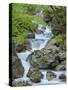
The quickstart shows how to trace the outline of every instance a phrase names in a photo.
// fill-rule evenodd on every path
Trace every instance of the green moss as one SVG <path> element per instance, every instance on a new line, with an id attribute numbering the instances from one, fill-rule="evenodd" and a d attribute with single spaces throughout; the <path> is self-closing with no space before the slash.
<path id="1" fill-rule="evenodd" d="M 36 17 L 34 15 L 34 19 L 33 20 L 38 24 L 43 24 L 41 25 L 46 26 L 47 25 L 42 18 Z"/>
<path id="2" fill-rule="evenodd" d="M 28 15 L 19 15 L 21 14 L 17 15 L 19 14 L 14 14 L 12 20 L 12 40 L 16 43 L 20 44 L 23 43 L 26 38 L 27 33 L 30 32 L 34 32 L 35 30 L 35 26 L 36 25 L 32 24 L 32 17 Z"/>
<path id="3" fill-rule="evenodd" d="M 55 36 L 54 40 L 54 44 L 58 46 L 60 46 L 62 44 L 63 40 L 62 39 L 62 35 L 58 34 L 60 35 Z"/>
<path id="4" fill-rule="evenodd" d="M 12 20 L 12 39 L 15 43 L 20 44 L 24 43 L 24 42 L 26 39 L 27 34 L 30 32 L 32 33 L 35 32 L 36 28 L 35 30 L 36 27 L 36 24 L 43 24 L 45 25 L 44 21 L 40 18 L 33 16 L 25 14 L 21 15 L 23 14 L 13 13 Z M 36 23 L 35 23 L 32 23 L 32 20 L 35 21 Z"/>

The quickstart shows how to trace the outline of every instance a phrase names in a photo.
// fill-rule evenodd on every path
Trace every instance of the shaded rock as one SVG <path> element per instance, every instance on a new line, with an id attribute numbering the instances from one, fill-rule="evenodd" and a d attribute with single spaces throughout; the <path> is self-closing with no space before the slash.
<path id="1" fill-rule="evenodd" d="M 51 21 L 53 17 L 49 15 L 45 16 L 44 17 L 44 21 L 47 23 Z"/>
<path id="2" fill-rule="evenodd" d="M 41 78 L 43 78 L 43 76 L 39 70 L 40 69 L 36 68 L 31 67 L 28 72 L 27 76 L 29 77 L 32 82 L 37 83 L 41 81 Z"/>
<path id="3" fill-rule="evenodd" d="M 15 83 L 13 80 L 12 85 L 16 87 L 16 86 L 20 87 L 18 86 L 31 86 L 31 83 L 27 81 L 17 81 L 19 82 L 15 81 Z"/>
<path id="4" fill-rule="evenodd" d="M 39 34 L 43 33 L 46 28 L 46 27 L 40 24 L 36 26 L 36 33 Z"/>
<path id="5" fill-rule="evenodd" d="M 61 62 L 63 63 L 58 64 L 55 68 L 55 70 L 66 70 L 66 61 Z"/>
<path id="6" fill-rule="evenodd" d="M 27 39 L 24 44 L 24 46 L 27 50 L 31 50 L 31 44 L 30 40 Z"/>
<path id="7" fill-rule="evenodd" d="M 24 72 L 24 68 L 21 63 L 20 58 L 19 60 L 17 56 L 12 56 L 12 79 L 21 78 L 23 76 Z"/>
<path id="8" fill-rule="evenodd" d="M 43 31 L 42 30 L 38 30 L 37 28 L 36 33 L 39 34 L 43 33 Z"/>
<path id="9" fill-rule="evenodd" d="M 31 39 L 35 38 L 35 34 L 33 33 L 28 33 L 26 38 Z"/>
<path id="10" fill-rule="evenodd" d="M 57 77 L 56 76 L 54 73 L 55 72 L 50 71 L 47 71 L 46 76 L 46 78 L 49 80 L 51 80 Z"/>
<path id="11" fill-rule="evenodd" d="M 25 50 L 24 45 L 22 43 L 21 45 L 17 45 L 16 48 L 16 52 L 23 52 L 21 51 Z"/>
<path id="12" fill-rule="evenodd" d="M 31 45 L 30 40 L 27 40 L 23 43 L 25 44 L 17 45 L 16 48 L 16 52 L 21 52 L 27 50 L 31 50 Z"/>
<path id="13" fill-rule="evenodd" d="M 30 61 L 31 65 L 37 67 L 41 69 L 44 69 L 48 67 L 49 63 L 47 60 L 49 60 L 47 58 L 49 57 L 44 56 L 42 52 L 38 51 L 33 52 L 30 56 L 29 54 L 28 60 Z"/>
<path id="14" fill-rule="evenodd" d="M 60 60 L 63 61 L 65 60 L 66 62 L 66 52 L 65 51 L 63 52 L 59 52 Z"/>
<path id="15" fill-rule="evenodd" d="M 66 81 L 66 75 L 65 74 L 61 74 L 59 77 L 60 80 L 62 81 Z"/>

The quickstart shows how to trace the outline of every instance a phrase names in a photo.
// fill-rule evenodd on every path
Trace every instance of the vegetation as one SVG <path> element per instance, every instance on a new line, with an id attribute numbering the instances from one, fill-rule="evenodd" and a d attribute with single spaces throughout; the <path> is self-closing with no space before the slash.
<path id="1" fill-rule="evenodd" d="M 28 13 L 26 15 L 26 12 L 29 10 L 27 9 L 25 13 L 25 10 L 24 10 L 26 5 L 19 4 L 21 5 L 17 4 L 13 4 L 12 18 L 12 39 L 14 43 L 20 44 L 24 43 L 24 42 L 26 39 L 27 34 L 30 32 L 32 33 L 35 32 L 36 28 L 37 23 L 38 24 L 41 24 L 46 25 L 42 18 L 36 17 L 37 16 L 32 16 L 32 15 Z M 35 23 L 32 23 L 33 20 Z M 31 6 L 32 8 L 34 7 L 32 6 Z M 31 12 L 30 10 L 29 12 Z M 27 6 L 28 6 L 28 5 L 27 4 Z M 19 6 L 20 6 L 20 7 L 19 8 Z M 33 10 L 33 12 L 34 12 L 34 11 Z"/>
<path id="2" fill-rule="evenodd" d="M 14 76 L 12 76 L 14 82 L 14 79 L 24 77 L 24 72 L 25 74 L 26 70 L 23 63 L 21 65 L 21 63 L 17 56 L 16 57 L 16 52 L 20 53 L 20 52 L 24 51 L 25 53 L 24 55 L 23 53 L 21 54 L 24 56 L 20 57 L 22 58 L 23 61 L 25 59 L 22 57 L 27 55 L 25 55 L 26 53 L 28 54 L 28 52 L 25 51 L 27 50 L 31 52 L 31 54 L 27 56 L 29 57 L 27 58 L 26 58 L 25 62 L 30 63 L 30 67 L 27 74 L 26 73 L 26 77 L 30 78 L 31 81 L 35 83 L 37 83 L 41 82 L 41 79 L 44 78 L 43 74 L 39 71 L 42 70 L 66 70 L 66 66 L 65 68 L 66 62 L 66 7 L 58 6 L 44 5 L 40 5 L 22 4 L 12 4 L 12 21 L 11 23 L 11 19 L 9 24 L 12 24 L 12 31 L 10 29 L 10 35 L 12 32 L 12 36 L 11 38 L 10 36 L 10 46 L 12 43 L 12 56 L 10 56 L 10 60 L 12 60 L 12 72 Z M 35 50 L 34 46 L 32 48 L 32 44 L 31 40 L 35 39 L 35 35 L 42 34 L 38 36 L 42 37 L 42 35 L 45 37 L 45 41 L 47 39 L 49 39 L 44 36 L 47 34 L 48 36 L 48 32 L 46 33 L 43 30 L 47 29 L 48 30 L 46 27 L 47 25 L 50 26 L 51 26 L 52 30 L 51 36 L 53 32 L 53 36 L 54 35 L 52 39 L 48 42 L 46 46 L 40 50 L 33 51 L 32 52 L 33 48 Z M 22 78 L 22 81 L 13 83 L 13 86 L 23 86 L 32 85 L 32 84 L 25 80 L 25 82 Z M 55 73 L 49 72 L 49 78 L 47 74 L 47 78 L 51 80 L 54 78 L 56 78 L 56 75 L 53 74 Z M 38 28 L 36 27 L 40 26 L 39 29 L 42 27 L 42 30 L 37 30 Z M 64 76 L 60 78 L 58 79 L 61 79 L 65 78 Z M 41 48 L 40 43 L 36 43 L 40 46 Z M 43 40 L 42 38 L 39 40 Z M 37 45 L 33 44 L 34 45 L 36 46 Z M 40 24 L 42 25 L 39 25 Z M 12 38 L 12 40 L 11 39 Z"/>
<path id="3" fill-rule="evenodd" d="M 62 37 L 60 34 L 56 36 L 55 35 L 54 42 L 57 47 L 58 46 L 63 42 Z"/>

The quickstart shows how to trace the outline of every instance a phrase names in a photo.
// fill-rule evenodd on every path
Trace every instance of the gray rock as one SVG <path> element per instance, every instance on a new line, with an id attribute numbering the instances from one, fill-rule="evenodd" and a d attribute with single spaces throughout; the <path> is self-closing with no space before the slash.
<path id="1" fill-rule="evenodd" d="M 27 60 L 29 60 L 30 64 L 35 67 L 39 67 L 37 68 L 42 69 L 57 70 L 65 70 L 66 68 L 66 63 L 65 65 L 66 61 L 66 54 L 64 50 L 63 53 L 60 49 L 53 44 L 53 38 L 47 45 L 46 47 L 45 47 L 41 50 L 34 51 L 32 54 L 28 56 Z M 65 62 L 65 63 L 64 64 L 64 62 Z"/>
<path id="2" fill-rule="evenodd" d="M 28 33 L 26 37 L 27 39 L 31 39 L 35 38 L 35 34 L 33 33 Z"/>
<path id="3" fill-rule="evenodd" d="M 61 74 L 59 77 L 60 80 L 62 81 L 66 81 L 66 75 L 65 74 Z"/>
<path id="4" fill-rule="evenodd" d="M 38 68 L 31 67 L 28 72 L 27 76 L 29 77 L 32 82 L 37 83 L 41 81 L 41 78 L 43 78 L 43 76 L 39 70 Z"/>
<path id="5" fill-rule="evenodd" d="M 12 56 L 12 78 L 13 80 L 17 78 L 21 78 L 22 77 L 24 73 L 24 69 L 21 63 L 20 58 L 19 60 L 17 56 Z"/>
<path id="6" fill-rule="evenodd" d="M 55 70 L 66 70 L 66 61 L 61 62 L 63 63 L 58 64 L 55 68 Z"/>
<path id="7" fill-rule="evenodd" d="M 27 81 L 13 81 L 12 84 L 12 86 L 16 87 L 19 86 L 17 87 L 24 86 L 31 86 L 31 83 Z"/>
<path id="8" fill-rule="evenodd" d="M 27 50 L 31 50 L 31 45 L 30 40 L 26 40 L 24 43 L 24 44 L 17 45 L 16 48 L 16 52 L 21 52 Z"/>
<path id="9" fill-rule="evenodd" d="M 56 76 L 54 73 L 55 72 L 50 71 L 47 71 L 46 76 L 46 78 L 49 80 L 51 80 L 57 77 Z"/>

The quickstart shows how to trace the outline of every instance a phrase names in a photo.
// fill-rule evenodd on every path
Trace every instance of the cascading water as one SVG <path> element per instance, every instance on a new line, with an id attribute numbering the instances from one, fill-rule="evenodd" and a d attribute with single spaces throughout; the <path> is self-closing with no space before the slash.
<path id="1" fill-rule="evenodd" d="M 53 80 L 49 81 L 48 81 L 46 77 L 46 72 L 48 71 L 44 70 L 40 70 L 43 75 L 44 75 L 43 80 L 42 78 L 40 83 L 36 83 L 36 84 L 30 81 L 30 80 L 27 76 L 27 74 L 31 65 L 30 65 L 29 61 L 26 61 L 28 56 L 33 52 L 36 50 L 40 50 L 45 47 L 45 46 L 50 39 L 51 39 L 53 35 L 51 29 L 51 27 L 47 26 L 45 30 L 45 28 L 43 28 L 43 26 L 39 24 L 38 26 L 38 30 L 42 30 L 43 31 L 39 34 L 35 33 L 35 39 L 34 39 L 29 40 L 31 41 L 32 49 L 29 51 L 27 50 L 23 52 L 19 53 L 17 53 L 17 54 L 21 61 L 24 68 L 24 76 L 21 78 L 14 80 L 17 81 L 24 81 L 22 80 L 27 81 L 28 81 L 32 83 L 34 85 L 48 84 L 52 84 L 59 83 L 61 82 L 57 79 L 59 76 L 59 75 L 64 73 L 64 71 L 55 71 L 53 72 L 57 74 L 57 78 Z"/>

